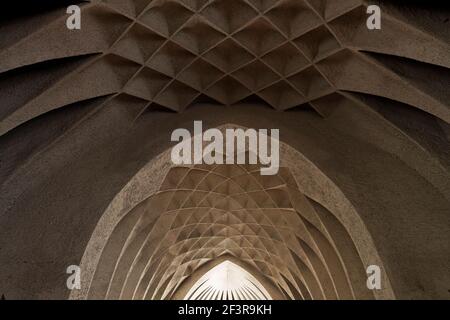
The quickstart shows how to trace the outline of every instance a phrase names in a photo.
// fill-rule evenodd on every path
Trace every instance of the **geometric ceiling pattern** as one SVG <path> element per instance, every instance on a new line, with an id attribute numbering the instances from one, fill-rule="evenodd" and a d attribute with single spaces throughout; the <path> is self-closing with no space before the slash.
<path id="1" fill-rule="evenodd" d="M 301 106 L 312 108 L 325 118 L 332 110 L 333 93 L 344 94 L 355 92 L 384 97 L 414 106 L 445 121 L 450 121 L 448 84 L 450 63 L 448 56 L 450 46 L 442 29 L 444 20 L 419 17 L 408 11 L 401 11 L 388 1 L 383 2 L 382 30 L 369 31 L 366 26 L 366 3 L 361 0 L 330 1 L 326 0 L 104 0 L 89 2 L 82 6 L 82 30 L 67 30 L 65 23 L 66 15 L 48 14 L 38 21 L 25 22 L 28 32 L 11 34 L 11 30 L 18 25 L 15 21 L 4 27 L 0 52 L 0 74 L 4 73 L 3 101 L 10 102 L 0 113 L 0 134 L 48 111 L 91 98 L 108 95 L 129 95 L 142 100 L 144 105 L 131 112 L 136 119 L 147 110 L 163 108 L 181 112 L 193 104 L 204 101 L 230 105 L 243 101 L 259 101 L 281 111 Z M 431 86 L 425 79 L 435 71 L 441 74 L 440 84 Z M 19 98 L 15 97 L 19 88 L 27 93 Z M 45 77 L 40 69 L 45 67 Z M 47 60 L 50 65 L 41 65 Z M 60 39 L 65 39 L 63 47 Z"/>
<path id="2" fill-rule="evenodd" d="M 79 264 L 94 231 L 107 213 L 117 213 L 111 203 L 124 201 L 120 222 L 103 235 L 107 244 L 88 262 L 95 261 L 86 296 L 92 299 L 138 299 L 229 298 L 230 293 L 213 286 L 208 272 L 227 262 L 246 273 L 242 285 L 230 294 L 234 298 L 262 295 L 275 299 L 371 299 L 383 297 L 420 298 L 448 297 L 448 283 L 450 128 L 450 45 L 449 10 L 439 10 L 440 1 L 430 0 L 423 6 L 414 1 L 368 0 L 42 0 L 36 6 L 17 0 L 10 17 L 0 19 L 0 291 L 8 297 L 66 298 L 70 293 L 65 284 L 67 265 Z M 275 176 L 261 176 L 259 166 L 235 165 L 170 167 L 162 182 L 151 175 L 141 185 L 136 173 L 170 147 L 170 131 L 195 119 L 215 128 L 229 122 L 249 129 L 263 126 L 280 128 L 282 142 L 296 152 Z M 384 264 L 389 286 L 380 292 L 366 289 L 366 267 L 374 252 L 377 263 Z M 375 2 L 382 7 L 382 29 L 371 31 L 366 27 L 367 6 Z M 82 30 L 66 29 L 66 7 L 74 2 L 81 6 Z M 143 194 L 137 189 L 123 191 L 130 181 L 153 191 Z"/>
<path id="3" fill-rule="evenodd" d="M 343 226 L 329 211 L 302 195 L 288 169 L 282 167 L 276 176 L 261 176 L 257 165 L 224 165 L 208 166 L 198 165 L 193 167 L 174 167 L 168 173 L 159 191 L 128 212 L 116 226 L 101 254 L 88 294 L 88 299 L 171 299 L 175 297 L 183 299 L 188 292 L 177 293 L 185 281 L 189 283 L 187 290 L 198 287 L 193 276 L 202 268 L 215 261 L 234 259 L 242 264 L 244 270 L 250 270 L 271 286 L 265 288 L 269 293 L 285 299 L 374 299 L 373 293 L 366 288 L 364 267 L 353 242 Z"/>
<path id="4" fill-rule="evenodd" d="M 341 48 L 334 36 L 323 24 L 323 20 L 303 1 L 231 1 L 227 0 L 207 1 L 163 1 L 150 2 L 147 7 L 138 6 L 139 2 L 106 1 L 107 5 L 123 13 L 134 5 L 134 11 L 128 12 L 128 17 L 135 19 L 135 24 L 120 41 L 112 47 L 111 52 L 143 65 L 134 78 L 123 88 L 125 92 L 177 110 L 183 110 L 201 94 L 227 105 L 235 103 L 254 94 L 276 108 L 281 110 L 296 106 L 332 92 L 333 88 L 316 68 L 314 62 L 325 58 Z M 359 1 L 349 1 L 350 7 Z M 293 17 L 286 20 L 286 14 Z"/>
<path id="5" fill-rule="evenodd" d="M 270 296 L 261 283 L 248 272 L 230 261 L 225 261 L 208 271 L 190 290 L 184 300 L 271 300 Z"/>

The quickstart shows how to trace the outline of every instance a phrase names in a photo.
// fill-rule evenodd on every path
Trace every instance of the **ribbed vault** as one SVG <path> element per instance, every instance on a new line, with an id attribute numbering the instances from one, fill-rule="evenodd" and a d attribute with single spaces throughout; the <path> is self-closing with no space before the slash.
<path id="1" fill-rule="evenodd" d="M 185 297 L 185 300 L 270 300 L 272 299 L 270 295 L 261 283 L 252 275 L 244 269 L 233 263 L 227 260 L 214 267 L 205 274 L 193 285 Z"/>
<path id="2" fill-rule="evenodd" d="M 450 225 L 450 126 L 450 57 L 449 10 L 439 0 L 420 4 L 416 1 L 310 0 L 112 0 L 78 1 L 82 12 L 82 30 L 66 29 L 66 6 L 73 1 L 40 0 L 37 6 L 15 1 L 9 17 L 0 17 L 0 284 L 0 295 L 16 298 L 182 299 L 197 280 L 226 259 L 248 271 L 277 299 L 448 298 Z M 274 177 L 261 177 L 257 167 L 237 165 L 173 167 L 167 158 L 172 130 L 192 127 L 193 120 L 203 120 L 205 129 L 232 123 L 248 128 L 279 128 L 283 142 L 282 170 Z M 85 276 L 81 292 L 69 292 L 65 285 L 67 266 L 81 263 Z M 384 290 L 367 291 L 365 268 L 372 263 L 382 266 Z M 368 4 L 379 4 L 382 10 L 382 30 L 369 31 L 366 26 Z"/>
<path id="3" fill-rule="evenodd" d="M 79 31 L 68 30 L 65 26 L 66 15 L 48 14 L 38 21 L 30 20 L 28 26 L 34 30 L 28 33 L 8 33 L 19 23 L 27 25 L 27 21 L 13 21 L 3 27 L 0 55 L 0 73 L 5 73 L 3 100 L 9 102 L 0 115 L 0 133 L 4 133 L 29 120 L 47 112 L 76 102 L 107 95 L 129 95 L 143 100 L 143 106 L 132 111 L 136 118 L 148 109 L 161 107 L 180 112 L 199 101 L 210 101 L 230 105 L 249 98 L 262 101 L 277 110 L 284 110 L 302 105 L 306 105 L 326 117 L 333 108 L 325 102 L 334 92 L 349 91 L 380 96 L 406 103 L 432 114 L 445 121 L 449 122 L 448 93 L 449 44 L 436 29 L 446 28 L 445 21 L 429 19 L 418 25 L 415 21 L 404 24 L 409 13 L 402 13 L 390 4 L 383 8 L 383 31 L 369 31 L 366 26 L 366 4 L 361 0 L 268 0 L 104 0 L 87 2 L 82 8 L 83 26 Z M 440 73 L 439 83 L 431 87 L 429 82 L 422 80 L 433 74 Z M 27 92 L 20 99 L 15 96 L 19 85 L 21 92 Z M 35 81 L 43 76 L 42 70 L 45 70 L 45 81 Z"/>
<path id="4" fill-rule="evenodd" d="M 335 234 L 335 230 L 344 229 L 332 215 L 324 209 L 315 209 L 313 203 L 299 192 L 294 180 L 287 169 L 283 168 L 278 176 L 263 177 L 259 175 L 259 168 L 227 165 L 211 167 L 176 167 L 170 170 L 159 191 L 129 212 L 115 228 L 102 254 L 89 291 L 89 298 L 128 299 L 170 299 L 182 283 L 203 265 L 225 255 L 229 255 L 251 267 L 262 276 L 286 299 L 366 299 L 374 296 L 365 286 L 365 269 L 348 234 Z"/>

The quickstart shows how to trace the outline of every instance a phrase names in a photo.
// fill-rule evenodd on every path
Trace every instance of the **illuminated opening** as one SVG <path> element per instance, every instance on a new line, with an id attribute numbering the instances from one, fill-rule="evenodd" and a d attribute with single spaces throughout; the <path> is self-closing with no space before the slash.
<path id="1" fill-rule="evenodd" d="M 239 266 L 229 261 L 225 261 L 216 266 L 201 277 L 189 291 L 184 299 L 187 300 L 272 300 L 272 298 L 260 282 L 251 274 Z"/>

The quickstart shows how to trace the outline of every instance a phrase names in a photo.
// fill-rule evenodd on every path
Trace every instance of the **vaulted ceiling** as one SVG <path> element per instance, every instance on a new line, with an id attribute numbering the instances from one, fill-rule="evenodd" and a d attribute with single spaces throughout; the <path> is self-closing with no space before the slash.
<path id="1" fill-rule="evenodd" d="M 259 278 L 263 276 L 270 285 L 269 290 L 276 297 L 286 299 L 374 299 L 373 294 L 366 289 L 364 267 L 352 241 L 341 224 L 326 210 L 300 192 L 289 170 L 283 167 L 277 176 L 260 176 L 258 166 L 216 166 L 174 167 L 169 171 L 159 191 L 129 212 L 114 229 L 102 254 L 89 289 L 89 299 L 154 299 L 183 298 L 183 294 L 177 293 L 184 281 L 194 284 L 192 277 L 197 271 L 224 257 L 231 257 L 252 270 Z"/>
<path id="2" fill-rule="evenodd" d="M 231 105 L 246 99 L 261 101 L 279 111 L 305 105 L 325 116 L 331 112 L 330 100 L 336 92 L 349 91 L 384 97 L 414 106 L 445 121 L 450 122 L 448 78 L 449 59 L 448 24 L 443 13 L 439 16 L 420 15 L 420 11 L 404 10 L 387 1 L 382 12 L 382 30 L 369 30 L 365 24 L 368 17 L 366 5 L 362 0 L 329 1 L 325 0 L 191 0 L 105 0 L 86 2 L 82 7 L 82 30 L 70 30 L 65 27 L 67 16 L 59 11 L 51 11 L 33 19 L 18 19 L 3 26 L 1 31 L 0 66 L 2 77 L 2 100 L 6 102 L 0 114 L 0 133 L 4 133 L 25 122 L 57 108 L 96 97 L 108 95 L 129 95 L 143 100 L 143 106 L 134 111 L 136 118 L 151 107 L 161 107 L 180 112 L 199 101 L 213 101 L 220 104 Z M 432 82 L 424 80 L 435 74 L 440 75 Z"/>
<path id="3" fill-rule="evenodd" d="M 97 0 L 77 2 L 81 9 L 81 30 L 69 30 L 66 25 L 68 1 L 43 0 L 33 6 L 16 0 L 0 17 L 0 284 L 0 293 L 9 298 L 55 298 L 162 299 L 181 298 L 209 270 L 227 259 L 251 273 L 275 299 L 296 299 L 448 298 L 450 225 L 450 36 L 449 11 L 442 1 L 338 0 Z M 282 168 L 277 176 L 262 178 L 254 167 L 235 165 L 179 167 L 169 162 L 170 134 L 175 128 L 191 128 L 194 120 L 204 120 L 205 129 L 235 125 L 251 128 L 279 128 L 282 145 Z M 85 277 L 81 292 L 69 292 L 65 285 L 66 267 L 81 264 Z M 370 291 L 365 287 L 366 266 L 378 264 L 383 270 L 383 291 Z M 382 10 L 382 30 L 369 30 L 366 25 L 369 4 L 378 4 Z"/>

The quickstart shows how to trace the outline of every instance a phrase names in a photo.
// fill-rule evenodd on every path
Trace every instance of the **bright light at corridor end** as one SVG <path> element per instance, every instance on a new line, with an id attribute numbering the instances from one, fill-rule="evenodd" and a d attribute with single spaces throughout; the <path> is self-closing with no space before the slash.
<path id="1" fill-rule="evenodd" d="M 214 267 L 199 279 L 189 291 L 184 299 L 187 300 L 272 300 L 271 296 L 257 279 L 248 272 L 239 266 L 229 261 L 225 261 Z"/>

